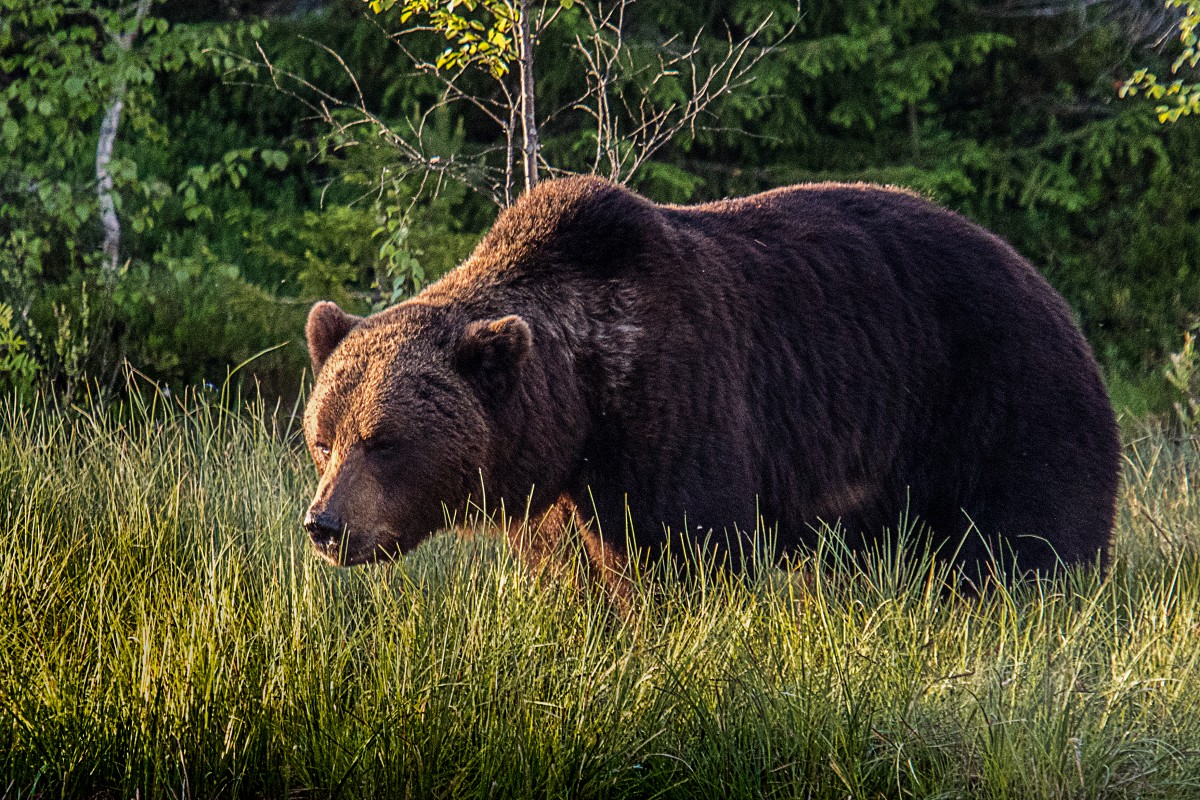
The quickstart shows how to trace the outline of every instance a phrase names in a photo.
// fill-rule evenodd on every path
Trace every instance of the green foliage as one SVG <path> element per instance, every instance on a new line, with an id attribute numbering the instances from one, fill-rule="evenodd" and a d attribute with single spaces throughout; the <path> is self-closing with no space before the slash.
<path id="1" fill-rule="evenodd" d="M 361 277 L 368 274 L 375 264 L 375 249 L 370 241 L 375 221 L 370 209 L 361 206 L 333 205 L 319 211 L 307 210 L 293 216 L 285 216 L 257 210 L 234 209 L 230 220 L 244 235 L 248 254 L 272 265 L 299 297 L 325 297 L 341 303 L 352 303 L 355 290 L 363 290 Z"/>
<path id="2" fill-rule="evenodd" d="M 1147 68 L 1140 68 L 1121 86 L 1120 93 L 1122 97 L 1135 96 L 1140 90 L 1153 100 L 1170 100 L 1157 106 L 1155 110 L 1160 123 L 1176 122 L 1183 116 L 1200 114 L 1200 82 L 1189 82 L 1183 78 L 1178 78 L 1168 83 L 1160 83 L 1156 75 Z M 1166 8 L 1182 8 L 1183 12 L 1179 24 L 1179 40 L 1182 45 L 1181 51 L 1171 66 L 1171 73 L 1176 76 L 1184 66 L 1194 69 L 1200 64 L 1200 0 L 1166 0 Z"/>
<path id="3" fill-rule="evenodd" d="M 152 262 L 136 262 L 128 268 L 112 294 L 112 329 L 119 330 L 125 358 L 144 373 L 178 389 L 184 387 L 219 383 L 232 367 L 267 349 L 285 345 L 253 363 L 250 372 L 262 390 L 275 397 L 294 397 L 297 382 L 309 362 L 300 337 L 308 304 L 284 301 L 241 277 L 236 266 L 221 261 L 203 248 L 197 253 L 185 255 L 157 254 Z"/>
<path id="4" fill-rule="evenodd" d="M 258 157 L 264 166 L 273 170 L 283 171 L 288 167 L 289 155 L 281 150 L 249 147 L 227 150 L 217 163 L 194 165 L 188 168 L 186 175 L 175 189 L 185 219 L 192 222 L 203 219 L 215 221 L 215 211 L 205 197 L 210 188 L 226 181 L 233 190 L 240 189 L 249 172 L 248 162 Z M 135 219 L 134 230 L 140 233 L 143 227 Z"/>
<path id="5" fill-rule="evenodd" d="M 11 795 L 231 798 L 311 795 L 379 797 L 792 797 L 1174 798 L 1190 796 L 1200 766 L 1195 627 L 1200 620 L 1200 561 L 1192 531 L 1200 521 L 1200 497 L 1186 489 L 1200 465 L 1198 446 L 1147 428 L 1130 444 L 1112 576 L 1102 581 L 1084 571 L 1067 580 L 963 599 L 940 591 L 936 566 L 884 552 L 826 570 L 803 558 L 792 572 L 764 570 L 739 580 L 701 565 L 688 577 L 667 573 L 638 579 L 626 614 L 617 613 L 599 593 L 571 590 L 571 580 L 537 580 L 485 531 L 466 539 L 437 538 L 394 566 L 336 570 L 316 561 L 296 520 L 315 477 L 287 419 L 233 413 L 216 388 L 179 401 L 156 386 L 134 387 L 130 404 L 113 407 L 0 406 L 0 630 L 0 772 Z"/>
<path id="6" fill-rule="evenodd" d="M 223 180 L 236 188 L 246 172 L 243 162 L 257 151 L 267 166 L 285 168 L 276 149 L 230 151 L 214 165 L 190 167 L 178 180 L 134 157 L 139 147 L 160 148 L 170 140 L 170 132 L 157 109 L 157 81 L 187 69 L 211 70 L 221 59 L 208 52 L 208 46 L 227 45 L 261 32 L 258 26 L 235 25 L 219 31 L 170 24 L 162 18 L 135 16 L 132 4 L 75 0 L 50 3 L 3 0 L 0 28 L 0 102 L 0 217 L 9 232 L 0 246 L 0 294 L 9 306 L 24 310 L 14 323 L 26 346 L 24 356 L 43 366 L 43 377 L 69 392 L 87 376 L 109 374 L 121 356 L 145 351 L 147 341 L 114 342 L 116 328 L 152 309 L 128 305 L 140 289 L 118 283 L 130 273 L 101 274 L 99 267 L 100 208 L 96 186 L 97 140 L 101 119 L 113 103 L 123 103 L 120 133 L 107 171 L 113 180 L 114 199 L 135 274 L 145 269 L 142 258 L 155 257 L 138 235 L 151 233 L 164 215 L 176 209 L 189 221 L 213 216 L 202 195 L 209 185 Z M 132 46 L 122 46 L 122 36 L 132 36 Z M 179 355 L 156 354 L 169 361 Z"/>
<path id="7" fill-rule="evenodd" d="M 269 264 L 279 277 L 277 287 L 296 297 L 331 299 L 361 311 L 388 306 L 422 288 L 428 279 L 441 276 L 464 258 L 478 239 L 478 234 L 457 233 L 430 208 L 414 208 L 411 196 L 406 190 L 388 189 L 374 204 L 330 205 L 320 211 L 304 211 L 291 217 L 257 210 L 236 209 L 230 212 L 229 221 L 244 232 L 246 254 Z"/>
<path id="8" fill-rule="evenodd" d="M 31 396 L 36 388 L 35 381 L 41 366 L 29 355 L 26 340 L 19 335 L 14 325 L 13 308 L 9 305 L 0 302 L 0 392 L 13 393 L 22 400 Z"/>
<path id="9" fill-rule="evenodd" d="M 479 67 L 498 79 L 509 73 L 509 64 L 517 57 L 513 34 L 518 12 L 517 6 L 504 0 L 453 0 L 447 3 L 441 3 L 434 0 L 406 0 L 400 5 L 399 19 L 402 24 L 423 24 L 442 35 L 451 44 L 436 59 L 437 69 L 459 70 L 468 67 Z M 375 14 L 383 13 L 396 5 L 396 0 L 364 0 Z"/>
<path id="10" fill-rule="evenodd" d="M 1181 349 L 1170 355 L 1165 374 L 1169 384 L 1175 392 L 1176 398 L 1173 405 L 1179 422 L 1185 431 L 1192 432 L 1200 429 L 1200 353 L 1196 348 L 1196 335 L 1200 330 L 1200 323 L 1195 323 L 1185 332 Z"/>
<path id="11" fill-rule="evenodd" d="M 379 297 L 371 309 L 376 311 L 395 304 L 403 298 L 419 291 L 426 284 L 426 273 L 418 257 L 420 253 L 414 252 L 411 241 L 411 229 L 408 211 L 411 205 L 398 190 L 397 184 L 393 183 L 380 198 L 376 205 L 376 220 L 378 224 L 371 236 L 379 242 L 378 255 L 380 266 L 372 287 Z"/>
<path id="12" fill-rule="evenodd" d="M 123 127 L 136 137 L 160 143 L 168 136 L 163 124 L 155 115 L 155 82 L 159 76 L 174 73 L 189 65 L 208 65 L 207 45 L 231 39 L 227 35 L 210 39 L 194 28 L 170 27 L 165 20 L 146 15 L 135 37 L 136 46 L 124 50 L 114 39 L 134 25 L 131 4 L 70 0 L 49 3 L 26 0 L 2 0 L 0 19 L 0 73 L 9 76 L 0 86 L 0 135 L 5 145 L 0 156 L 0 218 L 51 242 L 56 256 L 78 266 L 94 253 L 98 207 L 95 185 L 96 134 L 100 120 L 119 86 L 124 98 Z M 118 154 L 108 166 L 121 202 L 121 216 L 134 225 L 143 224 L 169 188 L 139 170 L 139 164 Z"/>

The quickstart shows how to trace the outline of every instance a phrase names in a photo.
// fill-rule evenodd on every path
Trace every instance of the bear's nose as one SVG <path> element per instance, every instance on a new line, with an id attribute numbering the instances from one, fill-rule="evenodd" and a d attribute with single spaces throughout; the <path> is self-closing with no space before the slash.
<path id="1" fill-rule="evenodd" d="M 325 511 L 314 515 L 310 509 L 304 521 L 304 526 L 313 542 L 319 546 L 327 547 L 331 545 L 336 545 L 342 536 L 345 526 L 334 516 Z"/>

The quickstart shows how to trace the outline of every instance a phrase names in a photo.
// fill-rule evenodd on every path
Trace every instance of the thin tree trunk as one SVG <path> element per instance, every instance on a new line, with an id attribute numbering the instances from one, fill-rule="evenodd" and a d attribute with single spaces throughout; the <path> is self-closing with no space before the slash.
<path id="1" fill-rule="evenodd" d="M 116 213 L 112 178 L 108 170 L 124 104 L 125 85 L 119 84 L 114 90 L 101 126 L 96 158 L 96 172 L 100 210 L 100 219 L 104 230 L 103 251 L 103 268 L 109 274 L 115 273 L 118 267 L 120 243 L 120 223 Z"/>
<path id="2" fill-rule="evenodd" d="M 102 123 L 97 146 L 96 165 L 97 190 L 99 199 L 101 223 L 104 229 L 103 254 L 103 269 L 110 275 L 115 274 L 118 268 L 120 248 L 120 222 L 116 212 L 112 175 L 107 168 L 111 160 L 125 101 L 127 86 L 122 78 L 114 86 Z M 135 23 L 129 31 L 114 38 L 121 51 L 129 51 L 138 30 L 151 5 L 152 0 L 139 0 L 135 15 Z"/>
<path id="3" fill-rule="evenodd" d="M 921 159 L 921 148 L 920 135 L 915 103 L 911 101 L 906 104 L 906 111 L 909 130 L 911 154 L 914 163 L 920 163 Z"/>
<path id="4" fill-rule="evenodd" d="M 515 150 L 514 143 L 516 123 L 520 111 L 516 104 L 509 104 L 507 125 L 504 132 L 506 140 L 505 145 L 505 178 L 503 199 L 505 209 L 512 205 L 515 199 L 516 192 L 515 159 Z"/>
<path id="5" fill-rule="evenodd" d="M 519 0 L 518 45 L 521 113 L 522 121 L 522 148 L 525 183 L 525 191 L 532 189 L 538 181 L 538 135 L 536 122 L 533 69 L 534 64 L 533 43 L 528 12 L 529 0 Z"/>

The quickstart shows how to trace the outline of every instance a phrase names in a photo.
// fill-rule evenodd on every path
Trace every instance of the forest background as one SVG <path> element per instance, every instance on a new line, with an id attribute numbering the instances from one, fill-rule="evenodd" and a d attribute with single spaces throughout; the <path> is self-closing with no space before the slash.
<path id="1" fill-rule="evenodd" d="M 257 354 L 242 370 L 270 397 L 295 398 L 307 361 L 300 333 L 309 303 L 328 297 L 359 313 L 392 305 L 463 260 L 504 203 L 494 154 L 501 135 L 485 104 L 513 86 L 519 72 L 466 40 L 495 34 L 495 2 L 368 4 L 358 0 L 144 0 L 127 2 L 0 0 L 0 388 L 30 397 L 47 384 L 67 393 L 116 387 L 126 362 L 165 388 L 213 386 Z M 620 177 L 655 201 L 690 203 L 810 180 L 862 180 L 908 185 L 996 231 L 1034 262 L 1071 303 L 1106 372 L 1116 404 L 1134 414 L 1167 409 L 1191 376 L 1179 374 L 1200 310 L 1200 128 L 1194 116 L 1163 125 L 1156 101 L 1127 89 L 1150 86 L 1140 68 L 1193 83 L 1195 66 L 1180 60 L 1179 10 L 1140 0 L 845 0 L 714 0 L 686 3 L 641 0 L 624 5 L 619 32 L 624 72 L 606 87 L 613 109 L 612 153 L 637 148 L 637 113 L 676 115 L 695 96 L 691 77 L 720 73 L 733 47 L 744 47 L 739 66 L 689 123 L 670 129 L 657 148 Z M 554 20 L 539 33 L 533 55 L 542 176 L 593 170 L 599 127 L 579 98 L 589 97 L 587 48 L 595 6 L 567 0 L 549 5 Z M 456 72 L 466 102 L 445 104 L 447 76 Z"/>

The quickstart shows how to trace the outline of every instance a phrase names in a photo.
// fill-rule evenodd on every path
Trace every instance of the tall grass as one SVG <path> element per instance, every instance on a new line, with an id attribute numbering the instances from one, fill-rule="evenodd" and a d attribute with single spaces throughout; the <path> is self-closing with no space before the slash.
<path id="1" fill-rule="evenodd" d="M 133 406 L 120 410 L 0 408 L 0 796 L 142 797 L 323 796 L 338 797 L 964 797 L 1019 798 L 1200 796 L 1200 570 L 1194 541 L 1200 507 L 1190 485 L 1200 467 L 1200 446 L 1149 430 L 1131 441 L 1113 575 L 1103 582 L 1091 573 L 973 599 L 950 598 L 924 567 L 885 558 L 828 572 L 803 565 L 795 575 L 770 570 L 742 579 L 704 571 L 638 585 L 627 613 L 615 613 L 603 596 L 532 577 L 493 538 L 442 536 L 396 566 L 334 570 L 310 556 L 297 520 L 314 483 L 310 465 L 259 413 L 232 415 L 201 401 L 170 408 Z"/>

